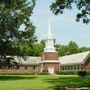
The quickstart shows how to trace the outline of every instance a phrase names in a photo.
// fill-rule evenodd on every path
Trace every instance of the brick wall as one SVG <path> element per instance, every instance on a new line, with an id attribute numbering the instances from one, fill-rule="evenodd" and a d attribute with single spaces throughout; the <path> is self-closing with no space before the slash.
<path id="1" fill-rule="evenodd" d="M 58 53 L 56 52 L 45 52 L 43 53 L 42 54 L 41 59 L 44 60 L 58 60 Z"/>
<path id="2" fill-rule="evenodd" d="M 22 73 L 25 69 L 25 67 L 24 66 L 20 66 L 19 69 Z"/>
<path id="3" fill-rule="evenodd" d="M 48 67 L 54 67 L 54 71 L 57 72 L 55 71 L 59 71 L 59 63 L 44 63 L 43 66 L 44 70 L 47 71 L 48 71 Z"/>

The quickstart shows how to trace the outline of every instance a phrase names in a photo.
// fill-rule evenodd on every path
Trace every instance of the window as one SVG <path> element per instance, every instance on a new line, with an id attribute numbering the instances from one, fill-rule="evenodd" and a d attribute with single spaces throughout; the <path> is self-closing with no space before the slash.
<path id="1" fill-rule="evenodd" d="M 60 69 L 63 70 L 63 67 L 62 69 L 63 66 L 60 66 Z"/>
<path id="2" fill-rule="evenodd" d="M 62 66 L 62 70 L 64 70 L 64 66 Z"/>
<path id="3" fill-rule="evenodd" d="M 62 66 L 62 70 L 65 70 L 65 66 Z"/>
<path id="4" fill-rule="evenodd" d="M 64 70 L 67 70 L 67 66 L 64 66 Z"/>
<path id="5" fill-rule="evenodd" d="M 67 66 L 67 71 L 68 69 L 68 64 Z"/>
<path id="6" fill-rule="evenodd" d="M 80 65 L 77 65 L 77 70 L 80 70 Z"/>
<path id="7" fill-rule="evenodd" d="M 83 66 L 84 67 L 82 63 L 81 65 L 81 70 L 83 70 Z"/>
<path id="8" fill-rule="evenodd" d="M 76 65 L 74 65 L 74 70 L 76 70 Z"/>
<path id="9" fill-rule="evenodd" d="M 61 66 L 61 70 L 64 70 L 64 66 Z"/>
<path id="10" fill-rule="evenodd" d="M 68 65 L 67 68 L 67 70 L 70 70 L 70 65 Z"/>
<path id="11" fill-rule="evenodd" d="M 71 65 L 71 70 L 73 70 L 73 65 Z"/>

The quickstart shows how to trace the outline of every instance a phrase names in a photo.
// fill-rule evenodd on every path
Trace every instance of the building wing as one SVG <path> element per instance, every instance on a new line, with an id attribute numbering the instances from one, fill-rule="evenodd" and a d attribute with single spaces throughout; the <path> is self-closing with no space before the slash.
<path id="1" fill-rule="evenodd" d="M 59 57 L 59 60 L 62 66 L 63 65 L 75 64 L 79 64 L 79 63 L 83 64 L 90 56 L 90 51 L 86 52 L 76 54 L 70 55 Z"/>
<path id="2" fill-rule="evenodd" d="M 19 64 L 24 65 L 38 65 L 41 61 L 41 57 L 37 57 L 27 56 L 23 57 L 19 56 L 14 56 L 15 62 L 16 60 Z"/>
<path id="3" fill-rule="evenodd" d="M 26 62 L 27 65 L 38 65 L 41 61 L 41 57 L 33 57 L 29 56 L 31 57 L 27 57 Z M 23 64 L 23 63 L 22 62 L 22 64 Z"/>

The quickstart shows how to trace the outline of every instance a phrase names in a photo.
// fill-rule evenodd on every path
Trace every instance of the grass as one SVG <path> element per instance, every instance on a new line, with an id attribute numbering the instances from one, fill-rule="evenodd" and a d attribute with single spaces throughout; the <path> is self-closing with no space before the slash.
<path id="1" fill-rule="evenodd" d="M 83 87 L 81 86 L 89 87 L 90 85 L 90 77 L 88 77 L 90 76 L 86 77 L 82 78 L 84 77 L 74 76 L 66 76 L 68 75 L 63 76 L 43 75 L 0 75 L 0 90 L 49 90 L 47 89 L 54 90 L 60 90 L 61 87 L 67 87 L 65 86 L 72 87 Z"/>

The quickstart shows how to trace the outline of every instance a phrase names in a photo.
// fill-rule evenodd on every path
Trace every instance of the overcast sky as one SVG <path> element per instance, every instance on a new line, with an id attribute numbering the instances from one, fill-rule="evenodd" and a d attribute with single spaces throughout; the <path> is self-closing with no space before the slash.
<path id="1" fill-rule="evenodd" d="M 56 40 L 56 43 L 66 45 L 64 44 L 68 44 L 68 42 L 72 40 L 73 41 L 74 41 L 80 46 L 90 46 L 90 24 L 87 25 L 80 22 L 81 23 L 77 23 L 75 20 L 76 14 L 78 12 L 74 12 L 77 11 L 76 7 L 72 8 L 74 9 L 70 11 L 69 10 L 65 10 L 64 14 L 56 16 L 51 12 L 49 7 L 51 3 L 54 0 L 37 0 L 36 5 L 34 9 L 33 14 L 31 18 L 33 22 L 33 23 L 36 27 L 36 35 L 39 41 L 40 40 L 45 39 L 46 37 L 47 32 L 48 28 L 48 22 L 50 18 L 51 22 L 51 27 L 53 35 Z"/>

